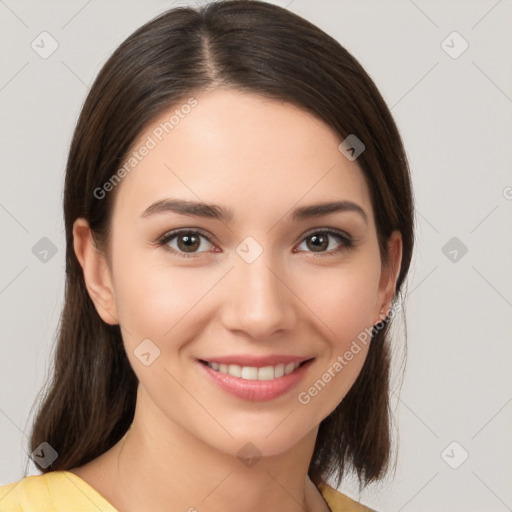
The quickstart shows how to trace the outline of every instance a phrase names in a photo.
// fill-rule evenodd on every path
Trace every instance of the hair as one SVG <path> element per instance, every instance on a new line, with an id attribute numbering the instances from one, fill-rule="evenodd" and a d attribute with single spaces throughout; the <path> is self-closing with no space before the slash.
<path id="1" fill-rule="evenodd" d="M 159 115 L 193 95 L 218 88 L 230 88 L 293 104 L 320 118 L 343 138 L 354 133 L 366 146 L 357 160 L 370 191 L 382 263 L 389 263 L 387 242 L 394 229 L 402 234 L 402 259 L 393 300 L 398 300 L 411 260 L 413 247 L 414 213 L 408 162 L 397 127 L 378 89 L 358 61 L 336 40 L 311 23 L 288 10 L 262 1 L 226 0 L 196 8 L 178 7 L 164 12 L 135 31 L 114 52 L 99 72 L 83 105 L 71 143 L 66 170 L 63 202 L 66 234 L 66 278 L 64 303 L 59 325 L 52 378 L 48 378 L 32 428 L 30 443 L 31 452 L 46 440 L 58 453 L 57 460 L 40 472 L 71 469 L 97 458 L 121 439 L 134 418 L 138 380 L 127 359 L 119 326 L 103 323 L 87 291 L 82 271 L 73 249 L 73 223 L 79 217 L 87 219 L 98 247 L 107 253 L 114 192 L 100 199 L 93 193 L 117 172 L 137 137 Z M 336 475 L 338 486 L 347 470 L 355 471 L 361 487 L 383 478 L 389 468 L 391 451 L 390 378 L 391 349 L 388 328 L 391 324 L 389 316 L 379 331 L 374 329 L 365 362 L 354 384 L 336 408 L 320 424 L 308 474 L 317 487 Z"/>

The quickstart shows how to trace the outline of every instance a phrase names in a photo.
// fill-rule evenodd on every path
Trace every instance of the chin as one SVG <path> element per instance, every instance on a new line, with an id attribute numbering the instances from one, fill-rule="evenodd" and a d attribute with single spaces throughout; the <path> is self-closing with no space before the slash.
<path id="1" fill-rule="evenodd" d="M 278 456 L 292 449 L 304 439 L 308 432 L 303 429 L 298 427 L 294 430 L 290 430 L 290 424 L 285 425 L 286 422 L 291 422 L 292 413 L 289 418 L 282 421 L 286 417 L 288 413 L 283 413 L 282 417 L 270 428 L 257 428 L 256 426 L 247 429 L 247 425 L 235 429 L 227 425 L 227 429 L 233 437 L 226 434 L 215 438 L 207 437 L 202 440 L 213 448 L 232 456 L 240 458 L 243 463 L 245 459 L 258 459 L 262 457 L 267 457 Z M 317 429 L 315 429 L 312 444 L 313 448 L 316 435 Z"/>

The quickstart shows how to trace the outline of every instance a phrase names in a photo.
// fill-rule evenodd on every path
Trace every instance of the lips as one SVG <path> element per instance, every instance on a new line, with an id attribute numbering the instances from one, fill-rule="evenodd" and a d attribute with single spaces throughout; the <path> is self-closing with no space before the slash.
<path id="1" fill-rule="evenodd" d="M 314 359 L 305 357 L 284 355 L 277 355 L 264 357 L 244 356 L 235 356 L 215 357 L 198 360 L 199 365 L 211 380 L 218 386 L 229 393 L 241 399 L 253 401 L 264 401 L 274 399 L 295 387 L 302 378 Z"/>

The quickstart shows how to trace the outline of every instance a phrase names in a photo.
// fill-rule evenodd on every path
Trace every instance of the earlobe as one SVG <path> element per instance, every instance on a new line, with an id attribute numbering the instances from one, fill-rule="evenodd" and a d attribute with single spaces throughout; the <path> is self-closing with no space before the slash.
<path id="1" fill-rule="evenodd" d="M 85 284 L 90 297 L 93 302 L 98 313 L 104 322 L 111 325 L 119 324 L 116 310 L 112 282 L 108 266 L 105 255 L 98 250 L 96 246 L 87 219 L 80 218 L 75 220 L 73 227 L 73 245 L 76 256 L 82 268 Z"/>

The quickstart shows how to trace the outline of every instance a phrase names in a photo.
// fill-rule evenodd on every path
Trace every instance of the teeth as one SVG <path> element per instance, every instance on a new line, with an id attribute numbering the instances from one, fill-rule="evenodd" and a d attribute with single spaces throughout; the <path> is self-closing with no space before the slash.
<path id="1" fill-rule="evenodd" d="M 228 373 L 233 376 L 237 377 L 241 377 L 242 373 L 242 367 L 238 365 L 229 365 L 227 370 L 228 371 L 223 373 Z"/>
<path id="2" fill-rule="evenodd" d="M 242 367 L 241 370 L 241 378 L 248 380 L 257 380 L 258 378 L 258 368 L 254 367 Z"/>
<path id="3" fill-rule="evenodd" d="M 275 375 L 275 370 L 273 366 L 268 366 L 266 367 L 262 367 L 258 369 L 258 374 L 257 376 L 258 380 L 270 380 L 274 379 Z"/>
<path id="4" fill-rule="evenodd" d="M 284 374 L 286 375 L 292 372 L 297 366 L 293 363 L 288 363 L 284 368 Z"/>
<path id="5" fill-rule="evenodd" d="M 230 365 L 207 362 L 207 365 L 214 370 L 236 377 L 248 380 L 272 380 L 289 374 L 299 367 L 300 363 L 279 364 L 275 366 L 258 367 L 248 367 L 237 365 Z"/>

